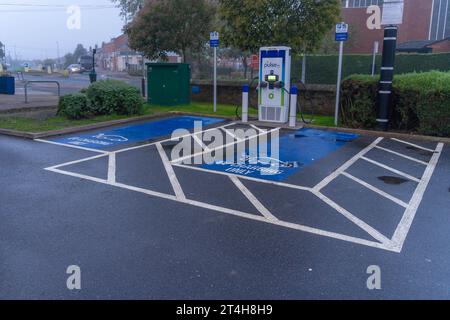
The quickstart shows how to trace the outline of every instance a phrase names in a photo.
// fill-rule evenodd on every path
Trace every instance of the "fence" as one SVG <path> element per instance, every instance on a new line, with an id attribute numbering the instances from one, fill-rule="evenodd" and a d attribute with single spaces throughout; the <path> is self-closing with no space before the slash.
<path id="1" fill-rule="evenodd" d="M 446 71 L 450 71 L 450 53 L 444 53 L 440 54 L 398 54 L 396 57 L 396 74 L 416 72 L 424 72 L 433 70 Z M 337 77 L 338 55 L 308 55 L 306 67 L 306 82 L 309 84 L 335 84 Z M 258 70 L 252 70 L 249 66 L 246 71 L 241 59 L 223 59 L 219 62 L 218 71 L 218 80 L 241 81 L 249 80 L 258 75 Z M 373 55 L 345 55 L 343 61 L 343 76 L 344 78 L 352 74 L 371 74 Z M 198 80 L 208 80 L 212 79 L 212 60 L 203 60 L 203 62 L 192 62 L 193 79 Z M 302 57 L 293 57 L 292 66 L 292 77 L 300 78 L 302 73 Z M 376 60 L 376 73 L 379 74 L 381 62 L 381 55 L 377 55 Z"/>

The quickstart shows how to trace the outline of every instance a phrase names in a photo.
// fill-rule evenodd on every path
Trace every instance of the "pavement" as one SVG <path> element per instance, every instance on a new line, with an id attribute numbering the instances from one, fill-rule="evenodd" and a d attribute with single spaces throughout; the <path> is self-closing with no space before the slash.
<path id="1" fill-rule="evenodd" d="M 237 148 L 239 140 L 249 148 L 251 140 L 268 135 L 271 146 L 280 134 L 280 154 L 287 159 L 280 165 L 285 176 L 255 176 L 265 165 L 213 165 L 202 162 L 189 164 L 192 155 L 172 152 L 178 146 L 169 139 L 171 125 L 182 123 L 181 127 L 192 131 L 191 118 L 177 117 L 44 140 L 32 141 L 0 136 L 0 180 L 4 186 L 0 191 L 0 251 L 3 259 L 0 267 L 1 299 L 429 299 L 450 299 L 450 254 L 448 248 L 450 237 L 450 146 L 446 144 L 362 135 L 350 137 L 330 132 L 277 130 L 203 118 L 205 134 L 218 131 L 228 143 L 214 145 L 201 140 L 201 133 L 185 133 L 200 155 L 230 147 Z M 68 291 L 66 268 L 74 264 L 81 268 L 81 290 Z M 367 284 L 372 265 L 381 269 L 381 290 L 369 290 Z M 233 129 L 254 129 L 252 138 L 236 139 Z"/>
<path id="2" fill-rule="evenodd" d="M 28 93 L 29 97 L 29 103 L 25 103 L 25 98 L 24 87 L 25 81 L 59 81 L 61 89 L 61 95 L 77 92 L 84 88 L 86 88 L 90 85 L 89 74 L 73 74 L 68 77 L 64 77 L 58 74 L 46 74 L 38 75 L 24 73 L 24 80 L 16 80 L 16 94 L 12 96 L 6 95 L 0 95 L 0 113 L 13 113 L 19 110 L 40 109 L 44 107 L 49 108 L 57 108 L 58 103 L 57 90 L 56 85 L 52 83 L 34 83 L 30 84 Z M 111 73 L 99 70 L 98 75 L 98 79 L 115 79 L 125 81 L 134 86 L 141 88 L 141 78 L 137 77 L 132 77 L 126 74 L 120 73 Z"/>

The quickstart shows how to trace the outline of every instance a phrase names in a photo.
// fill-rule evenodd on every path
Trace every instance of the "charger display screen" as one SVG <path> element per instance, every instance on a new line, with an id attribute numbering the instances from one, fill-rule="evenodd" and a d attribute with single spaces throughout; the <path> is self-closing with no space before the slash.
<path id="1" fill-rule="evenodd" d="M 267 81 L 270 82 L 276 82 L 278 80 L 278 76 L 274 75 L 270 75 L 267 77 Z"/>

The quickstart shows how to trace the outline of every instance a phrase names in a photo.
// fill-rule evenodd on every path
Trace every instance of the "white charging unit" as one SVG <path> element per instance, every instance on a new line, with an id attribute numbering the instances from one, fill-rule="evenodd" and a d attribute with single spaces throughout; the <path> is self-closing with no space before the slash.
<path id="1" fill-rule="evenodd" d="M 291 64 L 291 48 L 282 46 L 280 47 L 261 47 L 259 56 L 260 62 L 259 89 L 259 121 L 282 123 L 286 123 L 289 119 L 290 90 Z"/>

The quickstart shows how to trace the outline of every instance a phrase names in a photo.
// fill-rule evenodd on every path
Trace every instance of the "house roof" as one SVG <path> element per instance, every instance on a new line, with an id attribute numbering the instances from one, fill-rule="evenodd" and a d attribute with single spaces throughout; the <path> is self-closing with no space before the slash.
<path id="1" fill-rule="evenodd" d="M 444 38 L 446 39 L 436 40 L 417 40 L 404 42 L 397 45 L 397 50 L 416 50 L 425 49 L 432 45 L 436 43 L 439 43 L 445 41 L 450 41 L 450 38 Z"/>

